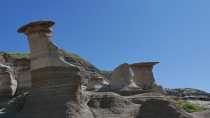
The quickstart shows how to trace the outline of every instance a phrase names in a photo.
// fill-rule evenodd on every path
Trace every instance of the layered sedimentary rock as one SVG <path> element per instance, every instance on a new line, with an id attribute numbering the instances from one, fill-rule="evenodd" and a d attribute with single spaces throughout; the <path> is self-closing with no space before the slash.
<path id="1" fill-rule="evenodd" d="M 124 98 L 124 97 L 114 93 L 108 92 L 102 92 L 100 93 L 91 93 L 89 103 L 88 101 L 88 106 L 89 106 L 93 114 L 94 117 L 95 115 L 95 118 L 136 118 L 137 115 L 140 107 L 142 105 L 132 103 L 132 102 L 127 99 Z"/>
<path id="2" fill-rule="evenodd" d="M 16 74 L 16 79 L 18 83 L 18 90 L 20 91 L 27 90 L 31 88 L 31 80 L 30 65 L 30 60 L 25 58 L 21 58 L 23 59 L 17 59 L 15 62 L 15 68 L 16 66 L 15 70 Z"/>
<path id="3" fill-rule="evenodd" d="M 30 59 L 25 57 L 16 57 L 11 55 L 13 54 L 9 54 L 2 52 L 0 55 L 0 63 L 11 66 L 14 68 L 15 79 L 16 79 L 18 84 L 17 91 L 21 91 L 26 89 L 27 91 L 31 86 L 31 82 L 30 65 Z"/>
<path id="4" fill-rule="evenodd" d="M 81 111 L 80 103 L 81 93 L 81 77 L 79 74 L 79 69 L 65 61 L 59 54 L 58 48 L 51 42 L 52 31 L 51 28 L 55 23 L 51 21 L 39 21 L 37 22 L 33 22 L 26 25 L 20 28 L 18 32 L 26 34 L 28 38 L 31 52 L 30 56 L 31 64 L 31 68 L 32 90 L 31 95 L 27 99 L 26 105 L 23 110 L 19 113 L 17 117 L 20 118 L 73 118 L 68 114 L 72 113 L 72 107 L 70 103 L 76 104 L 77 112 Z"/>
<path id="5" fill-rule="evenodd" d="M 17 82 L 15 78 L 13 69 L 11 67 L 1 64 L 0 65 L 0 97 L 10 97 L 15 95 L 17 87 Z"/>
<path id="6" fill-rule="evenodd" d="M 16 118 L 16 114 L 20 111 L 21 111 L 25 103 L 27 94 L 28 94 L 26 91 L 25 93 L 19 94 L 19 95 L 8 98 L 2 97 L 1 95 L 0 100 L 0 118 Z"/>

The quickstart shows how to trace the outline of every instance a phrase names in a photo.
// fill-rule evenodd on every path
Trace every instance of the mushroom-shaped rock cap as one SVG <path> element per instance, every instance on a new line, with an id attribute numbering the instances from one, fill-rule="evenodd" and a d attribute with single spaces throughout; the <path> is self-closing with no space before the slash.
<path id="1" fill-rule="evenodd" d="M 19 33 L 25 33 L 29 31 L 27 30 L 30 30 L 36 27 L 43 28 L 41 29 L 45 28 L 48 29 L 49 28 L 55 24 L 53 21 L 47 20 L 43 20 L 39 21 L 31 22 L 21 27 L 17 30 Z"/>
<path id="2" fill-rule="evenodd" d="M 130 66 L 135 67 L 149 66 L 150 66 L 150 67 L 155 65 L 161 62 L 142 62 L 140 63 L 135 63 L 130 65 Z"/>

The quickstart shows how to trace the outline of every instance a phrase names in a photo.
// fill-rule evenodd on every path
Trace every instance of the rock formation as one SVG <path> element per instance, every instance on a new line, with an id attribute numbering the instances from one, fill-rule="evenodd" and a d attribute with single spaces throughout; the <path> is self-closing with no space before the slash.
<path id="1" fill-rule="evenodd" d="M 12 66 L 14 70 L 15 78 L 17 80 L 18 86 L 17 91 L 19 92 L 23 90 L 28 90 L 31 86 L 31 82 L 30 65 L 30 59 L 27 58 L 29 57 L 16 57 L 11 55 L 13 54 L 10 54 L 2 52 L 0 55 L 0 63 L 4 64 L 5 65 Z"/>
<path id="2" fill-rule="evenodd" d="M 152 70 L 154 65 L 160 62 L 143 62 L 143 63 L 127 64 L 122 64 L 119 66 L 112 72 L 111 77 L 110 86 L 112 90 L 129 90 L 141 89 L 146 90 L 151 89 L 154 84 L 155 86 L 155 81 Z"/>
<path id="3" fill-rule="evenodd" d="M 110 86 L 111 90 L 122 90 L 135 89 L 140 88 L 135 84 L 134 79 L 134 74 L 132 70 L 128 64 L 126 63 L 124 64 L 119 65 L 116 69 L 115 68 L 111 75 Z"/>
<path id="4" fill-rule="evenodd" d="M 137 118 L 191 118 L 193 117 L 183 111 L 177 108 L 176 105 L 169 101 L 156 99 L 150 99 L 148 100 L 142 104 L 141 108 L 140 109 L 139 116 L 138 114 Z"/>
<path id="5" fill-rule="evenodd" d="M 16 77 L 16 79 L 18 83 L 18 91 L 22 91 L 27 90 L 31 88 L 31 80 L 30 65 L 30 60 L 25 58 L 21 59 L 17 59 L 15 62 L 16 66 L 15 64 L 16 69 L 15 67 Z"/>
<path id="6" fill-rule="evenodd" d="M 192 114 L 193 116 L 193 118 L 209 118 L 210 116 L 210 110 L 205 110 L 207 111 L 197 112 Z"/>
<path id="7" fill-rule="evenodd" d="M 70 103 L 74 103 L 78 111 L 80 111 L 81 93 L 81 77 L 79 74 L 79 69 L 71 64 L 65 61 L 59 54 L 58 48 L 51 42 L 52 32 L 51 28 L 55 23 L 51 21 L 39 21 L 37 22 L 33 22 L 26 25 L 20 28 L 18 32 L 26 34 L 28 38 L 31 52 L 30 56 L 31 64 L 31 70 L 32 88 L 31 95 L 26 99 L 28 99 L 24 108 L 18 115 L 17 118 L 71 118 L 73 117 L 68 115 L 72 112 L 72 107 Z"/>
<path id="8" fill-rule="evenodd" d="M 89 100 L 88 105 L 90 108 L 93 114 L 94 118 L 136 118 L 137 114 L 139 110 L 140 106 L 139 104 L 135 104 L 130 101 L 122 96 L 119 95 L 111 92 L 100 92 L 98 93 L 92 93 Z"/>
<path id="9" fill-rule="evenodd" d="M 87 86 L 87 90 L 92 91 L 96 91 L 100 90 L 103 86 L 109 85 L 109 82 L 103 77 L 95 73 L 95 74 L 92 75 L 90 79 L 88 79 Z"/>
<path id="10" fill-rule="evenodd" d="M 160 62 L 144 62 L 142 63 L 135 63 L 130 65 L 130 66 L 132 69 L 134 73 L 134 81 L 137 85 L 143 89 L 148 89 L 152 87 L 155 82 L 154 76 L 152 70 L 154 65 L 158 64 Z"/>
<path id="11" fill-rule="evenodd" d="M 11 67 L 1 64 L 0 65 L 0 97 L 10 97 L 15 95 L 17 87 L 17 82 L 14 75 L 14 71 Z"/>

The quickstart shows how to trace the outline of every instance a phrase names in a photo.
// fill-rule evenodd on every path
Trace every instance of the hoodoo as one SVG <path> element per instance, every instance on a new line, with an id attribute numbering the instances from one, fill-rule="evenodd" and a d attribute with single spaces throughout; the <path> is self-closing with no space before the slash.
<path id="1" fill-rule="evenodd" d="M 155 65 L 159 63 L 160 62 L 142 62 L 140 63 L 135 63 L 130 65 L 130 66 L 132 69 L 134 73 L 134 80 L 137 85 L 143 89 L 147 89 L 151 88 L 151 86 L 155 83 L 155 79 L 153 74 L 153 70 L 152 72 L 154 65 Z"/>
<path id="2" fill-rule="evenodd" d="M 159 63 L 160 62 L 140 62 L 142 63 L 126 64 L 122 64 L 115 69 L 114 70 L 111 75 L 111 77 L 110 86 L 112 90 L 129 90 L 142 89 L 146 90 L 152 88 L 152 87 L 155 83 L 154 75 L 153 74 L 152 69 L 153 71 L 153 66 Z"/>
<path id="3" fill-rule="evenodd" d="M 17 32 L 26 34 L 29 42 L 30 48 L 31 54 L 30 52 L 31 68 L 32 89 L 30 97 L 28 96 L 26 104 L 23 110 L 18 114 L 18 118 L 70 118 L 68 111 L 70 111 L 71 107 L 69 103 L 72 102 L 76 104 L 80 102 L 80 92 L 81 77 L 79 74 L 79 69 L 65 61 L 59 54 L 58 47 L 55 46 L 51 40 L 52 38 L 52 27 L 55 23 L 51 21 L 36 21 L 38 22 L 33 22 L 23 26 Z"/>

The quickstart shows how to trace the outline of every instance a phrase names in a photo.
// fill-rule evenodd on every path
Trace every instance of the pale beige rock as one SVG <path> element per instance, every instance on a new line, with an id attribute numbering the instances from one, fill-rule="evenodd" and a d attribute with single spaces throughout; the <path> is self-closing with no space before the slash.
<path id="1" fill-rule="evenodd" d="M 88 105 L 95 117 L 93 118 L 138 118 L 136 117 L 139 110 L 140 106 L 139 104 L 135 104 L 130 101 L 129 100 L 124 98 L 124 97 L 114 93 L 110 92 L 100 92 L 96 93 L 90 93 L 90 99 L 88 103 Z"/>
<path id="2" fill-rule="evenodd" d="M 149 89 L 155 82 L 154 76 L 152 70 L 153 70 L 153 66 L 159 63 L 160 62 L 141 62 L 143 63 L 139 63 L 131 64 L 130 66 L 132 69 L 134 73 L 134 82 L 140 87 L 144 89 Z"/>
<path id="3" fill-rule="evenodd" d="M 103 77 L 97 74 L 93 74 L 89 80 L 88 79 L 87 90 L 94 91 L 96 91 L 103 87 L 104 86 L 109 85 L 109 82 Z"/>
<path id="4" fill-rule="evenodd" d="M 24 57 L 18 58 L 19 57 L 14 57 L 7 53 L 2 53 L 0 56 L 0 63 L 4 64 L 5 65 L 9 65 L 13 66 L 15 76 L 15 80 L 16 79 L 18 84 L 17 89 L 18 93 L 19 92 L 23 90 L 27 90 L 31 88 L 31 81 L 30 64 L 30 59 Z"/>
<path id="5" fill-rule="evenodd" d="M 52 30 L 51 26 L 55 25 L 54 24 L 54 22 L 50 21 L 40 21 L 36 22 L 33 22 L 26 25 L 22 27 L 17 32 L 24 33 L 28 36 L 30 49 L 31 51 L 30 55 L 31 63 L 31 70 L 34 70 L 39 69 L 45 67 L 63 67 L 74 66 L 64 61 L 64 60 L 59 54 L 59 52 L 58 47 L 54 44 L 52 42 Z"/>
<path id="6" fill-rule="evenodd" d="M 6 62 L 6 61 L 3 55 L 0 55 L 0 63 L 2 63 L 2 64 Z"/>
<path id="7" fill-rule="evenodd" d="M 10 97 L 15 95 L 17 87 L 17 82 L 15 78 L 13 69 L 11 67 L 1 64 L 0 65 L 0 96 Z"/>
<path id="8" fill-rule="evenodd" d="M 119 65 L 116 69 L 115 68 L 111 75 L 110 84 L 110 88 L 113 90 L 123 90 L 132 89 L 136 89 L 139 87 L 135 84 L 134 79 L 134 74 L 132 70 L 128 64 L 126 63 L 124 64 Z"/>
<path id="9" fill-rule="evenodd" d="M 208 109 L 208 110 L 200 112 L 191 113 L 191 114 L 193 117 L 194 118 L 210 118 L 210 109 Z"/>

